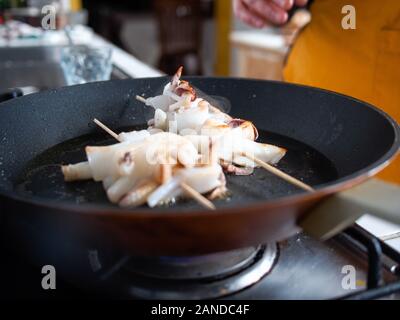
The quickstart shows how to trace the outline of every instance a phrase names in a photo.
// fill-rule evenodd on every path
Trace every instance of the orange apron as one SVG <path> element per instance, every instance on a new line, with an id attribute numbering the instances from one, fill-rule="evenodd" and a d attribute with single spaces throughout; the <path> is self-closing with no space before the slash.
<path id="1" fill-rule="evenodd" d="M 355 97 L 377 106 L 392 116 L 400 124 L 400 1 L 396 0 L 336 0 L 316 0 L 311 7 L 312 21 L 300 34 L 289 56 L 284 72 L 284 76 L 287 81 L 319 87 L 331 90 Z M 342 7 L 350 3 L 356 8 L 356 30 L 346 30 L 342 28 L 342 19 L 346 15 L 342 13 Z M 400 184 L 400 156 L 380 174 L 380 178 Z"/>

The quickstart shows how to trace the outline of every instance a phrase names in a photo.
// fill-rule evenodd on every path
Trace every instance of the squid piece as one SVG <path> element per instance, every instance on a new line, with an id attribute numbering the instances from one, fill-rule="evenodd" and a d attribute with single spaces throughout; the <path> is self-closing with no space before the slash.
<path id="1" fill-rule="evenodd" d="M 175 74 L 170 82 L 164 87 L 163 94 L 153 97 L 148 98 L 144 100 L 145 104 L 154 108 L 155 109 L 160 109 L 165 112 L 168 111 L 169 107 L 174 104 L 183 100 L 187 100 L 184 96 L 189 97 L 189 101 L 195 100 L 196 95 L 194 89 L 190 86 L 188 82 L 180 80 L 183 68 L 181 66 Z"/>
<path id="2" fill-rule="evenodd" d="M 193 167 L 197 162 L 199 156 L 196 150 L 193 145 L 176 145 L 173 144 L 169 145 L 153 145 L 149 146 L 147 153 L 147 161 L 153 164 L 167 164 L 174 165 L 179 164 L 185 167 Z"/>
<path id="3" fill-rule="evenodd" d="M 174 194 L 179 195 L 181 191 L 180 188 L 181 177 L 177 176 L 175 176 L 166 183 L 160 186 L 156 189 L 148 196 L 147 201 L 148 206 L 152 208 L 156 206 L 167 199 L 171 197 L 171 194 Z"/>
<path id="4" fill-rule="evenodd" d="M 172 178 L 172 174 L 173 166 L 169 164 L 160 164 L 155 172 L 155 179 L 159 184 L 163 184 L 167 182 Z"/>
<path id="5" fill-rule="evenodd" d="M 199 132 L 201 127 L 202 127 L 209 117 L 208 107 L 204 105 L 198 105 L 197 107 L 188 109 L 180 110 L 175 113 L 175 119 L 177 127 L 177 132 L 181 132 L 182 130 L 189 129 L 196 130 L 194 131 Z"/>
<path id="6" fill-rule="evenodd" d="M 248 167 L 257 167 L 257 165 L 251 160 L 244 156 L 244 154 L 249 154 L 261 160 L 270 164 L 275 164 L 280 161 L 285 154 L 287 150 L 273 145 L 260 143 L 247 139 L 235 137 L 235 135 L 225 135 L 214 142 L 214 147 L 218 155 L 218 157 L 228 163 L 234 163 L 241 166 Z"/>
<path id="7" fill-rule="evenodd" d="M 220 186 L 221 186 L 221 174 L 223 175 L 221 166 L 216 164 L 216 165 L 196 167 L 192 168 L 179 170 L 176 174 L 182 177 L 182 181 L 197 191 L 202 194 L 209 192 Z"/>
<path id="8" fill-rule="evenodd" d="M 156 108 L 154 118 L 149 121 L 149 125 L 153 128 L 180 134 L 187 130 L 192 130 L 197 134 L 213 136 L 221 135 L 230 130 L 234 130 L 241 133 L 242 137 L 252 140 L 256 140 L 258 136 L 257 130 L 251 122 L 239 119 L 234 119 L 205 100 L 200 98 L 196 98 L 196 92 L 187 81 L 180 80 L 182 72 L 182 67 L 177 70 L 170 83 L 164 87 L 163 96 L 168 96 L 170 103 L 168 107 L 161 105 L 157 108 L 157 104 L 152 104 Z"/>
<path id="9" fill-rule="evenodd" d="M 149 103 L 146 99 L 146 104 L 151 103 L 152 106 L 161 108 L 164 111 L 173 111 L 181 107 L 188 108 L 193 106 L 192 104 L 194 101 L 197 106 L 197 102 L 198 103 L 195 90 L 191 87 L 187 81 L 179 80 L 179 84 L 174 84 L 174 79 L 172 82 L 167 84 L 164 88 L 162 96 L 156 96 L 157 100 L 150 101 Z"/>
<path id="10" fill-rule="evenodd" d="M 126 134 L 130 136 L 128 143 L 121 143 L 103 147 L 86 147 L 86 152 L 88 160 L 89 161 L 76 164 L 64 166 L 61 168 L 64 175 L 65 181 L 70 181 L 92 179 L 96 181 L 101 181 L 104 179 L 121 175 L 126 175 L 133 171 L 134 165 L 131 155 L 130 150 L 135 147 L 137 143 L 141 141 L 146 137 L 151 135 L 145 130 L 140 131 L 134 131 Z"/>
<path id="11" fill-rule="evenodd" d="M 101 147 L 86 147 L 86 152 L 88 161 L 61 167 L 65 181 L 70 181 L 92 179 L 96 181 L 101 181 L 106 178 L 129 174 L 133 170 L 134 166 L 131 155 L 129 151 L 134 145 L 127 143 L 120 143 L 109 146 Z"/>
<path id="12" fill-rule="evenodd" d="M 154 117 L 154 127 L 158 129 L 165 130 L 167 129 L 167 115 L 164 111 L 160 109 L 156 109 Z"/>
<path id="13" fill-rule="evenodd" d="M 199 159 L 198 164 L 205 165 L 211 165 L 217 163 L 218 163 L 218 154 L 213 146 L 213 138 L 209 136 L 203 135 L 185 135 L 187 136 L 183 136 L 190 141 L 195 147 L 200 155 Z"/>
<path id="14" fill-rule="evenodd" d="M 171 87 L 171 90 L 174 91 L 178 86 L 180 82 L 180 79 L 182 75 L 183 70 L 183 66 L 180 66 L 177 70 L 173 77 L 172 78 L 170 83 Z"/>
<path id="15" fill-rule="evenodd" d="M 121 132 L 118 136 L 118 140 L 122 142 L 139 143 L 144 141 L 150 134 L 148 130 L 141 130 L 139 131 Z"/>
<path id="16" fill-rule="evenodd" d="M 180 81 L 177 87 L 174 91 L 178 96 L 188 96 L 192 99 L 190 100 L 193 101 L 196 99 L 196 92 L 194 88 L 188 82 L 184 80 L 180 80 Z"/>
<path id="17" fill-rule="evenodd" d="M 208 199 L 211 200 L 219 199 L 225 197 L 227 193 L 226 182 L 226 178 L 223 172 L 222 171 L 219 177 L 220 182 L 220 186 L 216 188 L 209 194 Z"/>
<path id="18" fill-rule="evenodd" d="M 195 146 L 198 152 L 202 156 L 201 161 L 202 164 L 211 164 L 216 162 L 221 158 L 224 164 L 223 166 L 228 172 L 240 175 L 249 175 L 253 170 L 235 167 L 232 163 L 244 167 L 253 168 L 256 166 L 253 161 L 242 155 L 245 153 L 250 154 L 265 162 L 272 164 L 279 162 L 286 153 L 286 149 L 268 144 L 258 143 L 240 136 L 238 137 L 229 130 L 228 134 L 217 137 L 211 137 L 203 135 L 189 135 L 183 136 L 187 139 Z"/>
<path id="19" fill-rule="evenodd" d="M 169 83 L 164 87 L 163 94 L 164 96 L 168 96 L 169 97 L 175 101 L 179 101 L 180 100 L 180 96 L 176 93 L 176 91 L 180 83 L 180 78 L 182 74 L 183 67 L 180 67 L 172 78 L 170 83 Z"/>
<path id="20" fill-rule="evenodd" d="M 96 170 L 98 180 L 104 180 L 117 177 L 119 179 L 115 181 L 111 180 L 112 185 L 110 187 L 110 181 L 104 182 L 108 187 L 107 192 L 111 202 L 119 202 L 119 198 L 127 192 L 133 187 L 132 183 L 146 179 L 155 179 L 162 183 L 168 180 L 171 174 L 172 169 L 169 167 L 179 164 L 183 166 L 190 167 L 195 166 L 198 156 L 197 150 L 190 141 L 182 137 L 168 133 L 160 133 L 148 137 L 140 144 L 133 147 L 131 145 L 129 150 L 123 150 L 122 157 L 118 157 L 120 152 L 108 157 L 109 163 L 103 166 L 99 164 Z M 101 159 L 103 149 L 97 152 L 101 156 L 91 157 L 92 161 L 99 160 L 105 161 L 105 156 Z M 89 152 L 88 157 L 93 156 Z M 96 147 L 100 149 L 106 147 Z"/>
<path id="21" fill-rule="evenodd" d="M 135 170 L 125 175 L 120 176 L 107 190 L 107 195 L 110 201 L 114 203 L 118 203 L 125 196 L 134 188 L 137 181 L 149 180 L 152 181 L 157 175 L 160 177 L 160 181 L 164 181 L 168 178 L 168 173 L 164 172 L 160 173 L 160 170 L 156 171 L 161 165 L 156 162 L 154 163 L 148 161 L 146 152 L 147 152 L 149 144 L 143 144 L 136 149 L 131 155 L 135 164 Z M 132 193 L 131 196 L 125 199 L 123 203 L 127 205 L 132 202 L 135 197 Z"/>
<path id="22" fill-rule="evenodd" d="M 196 92 L 194 88 L 186 81 L 184 80 L 180 80 L 182 74 L 183 68 L 182 66 L 178 68 L 178 69 L 174 76 L 173 76 L 169 86 L 166 86 L 164 90 L 164 94 L 167 94 L 171 92 L 176 95 L 179 96 L 190 96 L 193 102 L 196 98 Z"/>
<path id="23" fill-rule="evenodd" d="M 187 135 L 183 135 L 183 137 L 189 141 L 190 141 L 200 154 L 206 153 L 209 149 L 212 143 L 212 141 L 211 137 L 204 135 L 195 135 L 189 134 Z"/>
<path id="24" fill-rule="evenodd" d="M 239 138 L 243 138 L 255 141 L 258 137 L 258 132 L 252 122 L 239 119 L 234 119 L 227 123 L 222 122 L 217 120 L 213 118 L 209 118 L 204 124 L 201 129 L 201 134 L 211 136 L 221 136 L 227 134 L 234 134 Z"/>
<path id="25" fill-rule="evenodd" d="M 125 142 L 109 146 L 97 147 L 89 146 L 85 148 L 86 153 L 93 177 L 94 181 L 101 181 L 110 176 L 117 177 L 133 171 L 135 165 L 130 152 L 137 147 L 137 144 L 132 144 L 128 142 Z"/>
<path id="26" fill-rule="evenodd" d="M 124 196 L 122 198 L 119 202 L 120 207 L 135 207 L 140 206 L 146 203 L 148 196 L 156 189 L 158 185 L 156 182 L 147 180 L 138 184 L 134 189 L 130 191 Z"/>
<path id="27" fill-rule="evenodd" d="M 126 177 L 121 177 L 113 183 L 107 191 L 107 196 L 111 203 L 118 203 L 122 197 L 128 193 L 134 186 L 137 180 L 135 178 L 128 176 L 124 176 Z"/>
<path id="28" fill-rule="evenodd" d="M 164 132 L 162 129 L 155 128 L 151 127 L 150 128 L 149 126 L 148 131 L 150 134 L 151 135 L 153 135 Z"/>
<path id="29" fill-rule="evenodd" d="M 112 176 L 108 177 L 107 177 L 102 181 L 103 187 L 106 191 L 115 183 L 117 179 L 116 177 L 110 177 Z"/>
<path id="30" fill-rule="evenodd" d="M 154 119 L 150 120 L 151 127 L 169 131 L 170 132 L 182 134 L 184 130 L 193 130 L 198 134 L 213 136 L 224 134 L 227 130 L 231 129 L 241 133 L 241 137 L 255 141 L 258 136 L 257 128 L 249 121 L 239 119 L 235 119 L 213 106 L 207 101 L 200 98 L 196 98 L 196 92 L 187 81 L 180 80 L 182 72 L 182 67 L 180 67 L 172 78 L 171 82 L 164 87 L 163 96 L 168 96 L 172 102 L 166 109 L 165 105 L 159 107 L 155 106 L 156 109 Z M 167 108 L 169 112 L 165 112 Z"/>
<path id="31" fill-rule="evenodd" d="M 147 154 L 146 160 L 154 164 L 166 163 L 170 163 L 171 159 L 178 162 L 186 167 L 193 167 L 196 163 L 199 156 L 197 150 L 194 146 L 189 140 L 182 136 L 171 133 L 164 132 L 162 133 L 155 134 L 146 139 L 146 143 L 148 143 Z"/>
<path id="32" fill-rule="evenodd" d="M 176 110 L 188 109 L 192 107 L 196 107 L 197 106 L 197 102 L 196 101 L 192 101 L 192 97 L 189 95 L 182 95 L 184 96 L 180 97 L 178 101 L 172 104 L 168 107 L 168 111 L 171 112 L 178 111 Z"/>
<path id="33" fill-rule="evenodd" d="M 61 169 L 64 176 L 64 180 L 68 182 L 74 181 L 91 179 L 93 178 L 92 173 L 90 166 L 88 162 L 83 162 L 79 163 L 70 165 L 65 165 L 61 166 Z"/>
<path id="34" fill-rule="evenodd" d="M 238 119 L 232 119 L 228 124 L 229 127 L 236 132 L 242 137 L 251 140 L 255 141 L 258 137 L 259 136 L 257 128 L 256 128 L 252 122 L 246 120 Z"/>
<path id="35" fill-rule="evenodd" d="M 243 175 L 245 176 L 253 173 L 253 167 L 239 167 L 231 163 L 221 160 L 220 163 L 224 170 L 228 173 L 229 173 L 240 176 Z"/>
<path id="36" fill-rule="evenodd" d="M 177 95 L 174 91 L 174 88 L 172 84 L 170 83 L 168 83 L 164 88 L 163 92 L 163 96 L 165 96 L 172 100 L 173 101 L 172 104 L 174 103 L 181 100 L 181 97 Z M 168 106 L 166 110 L 163 111 L 169 110 L 168 109 L 168 108 L 171 104 L 169 105 Z"/>
<path id="37" fill-rule="evenodd" d="M 232 131 L 231 127 L 227 124 L 218 121 L 214 119 L 208 119 L 203 125 L 201 129 L 200 134 L 212 137 L 216 137 L 224 135 L 231 132 Z"/>
<path id="38" fill-rule="evenodd" d="M 233 120 L 233 118 L 216 107 L 209 104 L 209 106 L 210 118 L 220 122 L 227 123 L 228 123 Z"/>
<path id="39" fill-rule="evenodd" d="M 184 192 L 180 186 L 180 183 L 184 182 L 201 194 L 213 191 L 217 188 L 221 188 L 222 191 L 225 186 L 225 178 L 221 166 L 217 165 L 205 166 L 186 169 L 178 169 L 175 173 L 174 177 L 167 182 L 158 187 L 148 198 L 147 202 L 150 207 L 154 207 L 159 204 L 171 199 L 173 197 L 183 196 Z"/>
<path id="40" fill-rule="evenodd" d="M 250 154 L 259 159 L 267 163 L 274 165 L 278 163 L 285 155 L 287 151 L 286 149 L 276 146 L 268 144 L 258 143 L 251 141 L 245 141 L 246 147 L 244 147 L 244 152 Z M 235 156 L 234 163 L 240 164 L 239 160 Z M 254 166 L 258 166 L 255 163 Z M 249 160 L 248 158 L 245 159 Z"/>
<path id="41" fill-rule="evenodd" d="M 145 104 L 154 108 L 155 109 L 160 109 L 164 111 L 168 111 L 169 106 L 177 101 L 173 99 L 173 98 L 167 95 L 163 94 L 158 96 L 152 97 L 145 99 Z"/>

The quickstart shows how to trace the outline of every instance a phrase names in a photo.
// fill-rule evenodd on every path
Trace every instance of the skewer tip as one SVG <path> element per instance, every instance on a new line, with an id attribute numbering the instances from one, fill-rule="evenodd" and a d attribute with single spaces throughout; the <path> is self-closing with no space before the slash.
<path id="1" fill-rule="evenodd" d="M 260 166 L 271 173 L 292 184 L 306 191 L 312 192 L 316 190 L 309 185 L 293 177 L 288 174 L 269 164 L 265 162 L 258 158 L 246 153 L 241 154 L 246 157 Z"/>
<path id="2" fill-rule="evenodd" d="M 146 103 L 146 99 L 143 97 L 139 95 L 136 95 L 136 100 L 140 101 L 141 102 Z"/>
<path id="3" fill-rule="evenodd" d="M 113 131 L 100 121 L 98 119 L 94 118 L 93 120 L 95 124 L 99 126 L 102 129 L 112 136 L 114 138 L 119 141 L 120 141 L 119 135 Z"/>
<path id="4" fill-rule="evenodd" d="M 195 200 L 201 205 L 205 208 L 211 210 L 216 210 L 216 208 L 214 204 L 200 193 L 187 184 L 183 182 L 181 182 L 180 185 L 181 187 L 185 192 L 187 194 L 193 198 Z"/>

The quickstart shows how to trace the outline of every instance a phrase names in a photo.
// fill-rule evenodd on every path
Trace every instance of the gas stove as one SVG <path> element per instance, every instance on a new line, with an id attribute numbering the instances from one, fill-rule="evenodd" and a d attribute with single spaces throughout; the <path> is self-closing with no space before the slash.
<path id="1" fill-rule="evenodd" d="M 127 255 L 117 258 L 91 250 L 87 251 L 87 264 L 95 275 L 96 281 L 86 282 L 82 280 L 75 282 L 57 275 L 57 290 L 43 290 L 40 285 L 42 276 L 40 270 L 9 250 L 4 250 L 6 257 L 0 267 L 0 272 L 4 278 L 2 288 L 6 298 L 97 298 L 102 297 L 145 299 L 252 299 L 257 300 L 280 299 L 400 299 L 400 253 L 359 226 L 355 225 L 326 242 L 320 242 L 300 233 L 288 240 L 277 244 L 268 244 L 234 251 L 194 257 L 135 257 Z"/>
<path id="2" fill-rule="evenodd" d="M 2 289 L 0 298 L 30 298 L 39 299 L 68 298 L 101 298 L 105 297 L 139 299 L 229 299 L 233 300 L 304 299 L 400 299 L 400 253 L 379 238 L 356 224 L 328 241 L 322 242 L 300 233 L 283 242 L 262 244 L 258 246 L 202 256 L 180 257 L 139 257 L 113 251 L 112 248 L 88 248 L 76 253 L 76 259 L 70 264 L 77 264 L 77 268 L 71 268 L 73 273 L 65 274 L 57 271 L 57 285 L 55 290 L 44 290 L 41 285 L 42 277 L 41 266 L 30 265 L 30 259 L 18 250 L 18 243 L 0 233 L 0 248 L 4 255 L 0 264 L 1 284 Z M 20 95 L 40 91 L 42 87 L 30 86 L 21 88 Z M 128 76 L 114 65 L 112 78 L 123 79 Z M 69 250 L 67 244 L 59 250 Z"/>

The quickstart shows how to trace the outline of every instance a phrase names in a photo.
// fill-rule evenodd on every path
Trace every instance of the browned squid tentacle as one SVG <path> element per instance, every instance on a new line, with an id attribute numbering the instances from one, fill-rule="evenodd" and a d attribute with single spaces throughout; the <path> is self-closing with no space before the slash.
<path id="1" fill-rule="evenodd" d="M 181 74 L 182 76 L 183 66 L 180 66 L 177 71 L 172 78 L 171 83 L 172 90 L 175 90 L 178 86 L 180 82 Z"/>
<path id="2" fill-rule="evenodd" d="M 236 118 L 229 121 L 228 126 L 232 129 L 240 128 L 241 129 L 243 133 L 243 137 L 254 141 L 259 137 L 259 134 L 257 129 L 253 123 L 249 121 L 241 119 Z"/>
<path id="3" fill-rule="evenodd" d="M 219 179 L 221 183 L 221 185 L 213 190 L 208 196 L 209 201 L 210 200 L 221 199 L 225 197 L 227 193 L 228 190 L 226 186 L 226 179 L 224 174 L 222 172 L 221 175 L 220 174 Z"/>
<path id="4" fill-rule="evenodd" d="M 237 175 L 251 175 L 254 169 L 250 167 L 239 167 L 234 165 L 234 164 L 221 160 L 220 163 L 225 172 Z"/>

